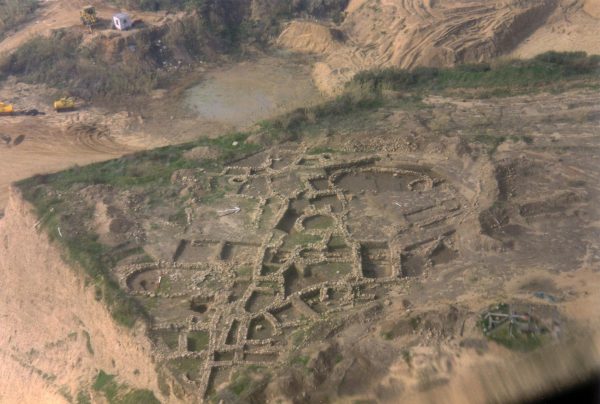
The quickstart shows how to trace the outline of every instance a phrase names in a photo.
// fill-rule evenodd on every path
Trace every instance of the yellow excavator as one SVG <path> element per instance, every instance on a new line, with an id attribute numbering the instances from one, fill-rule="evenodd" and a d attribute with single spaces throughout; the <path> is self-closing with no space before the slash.
<path id="1" fill-rule="evenodd" d="M 71 111 L 75 109 L 75 101 L 73 98 L 69 97 L 64 97 L 54 101 L 53 105 L 56 112 L 62 112 Z"/>
<path id="2" fill-rule="evenodd" d="M 8 104 L 1 102 L 0 103 L 0 115 L 12 115 L 14 112 L 14 108 L 12 104 Z"/>
<path id="3" fill-rule="evenodd" d="M 83 25 L 87 27 L 91 31 L 93 27 L 94 26 L 98 23 L 98 19 L 97 17 L 95 8 L 92 6 L 88 6 L 83 8 L 80 12 L 80 18 Z"/>

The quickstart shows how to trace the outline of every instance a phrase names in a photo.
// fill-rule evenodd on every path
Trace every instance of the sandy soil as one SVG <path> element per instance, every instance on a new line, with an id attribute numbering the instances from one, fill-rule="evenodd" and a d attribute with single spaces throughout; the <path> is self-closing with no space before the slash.
<path id="1" fill-rule="evenodd" d="M 291 22 L 282 33 L 277 42 L 279 46 L 296 51 L 319 54 L 322 58 L 314 67 L 314 78 L 319 88 L 326 93 L 334 95 L 357 71 L 385 66 L 408 68 L 419 66 L 447 66 L 463 62 L 471 63 L 485 61 L 503 55 L 529 57 L 548 50 L 582 50 L 592 53 L 600 52 L 597 2 L 592 0 L 530 1 L 469 1 L 457 0 L 435 1 L 409 0 L 355 0 L 348 4 L 345 21 L 338 26 L 301 20 Z"/>
<path id="2" fill-rule="evenodd" d="M 584 51 L 590 54 L 600 54 L 600 13 L 600 0 L 588 0 L 584 3 L 576 2 L 571 7 L 561 6 L 547 22 L 519 45 L 509 56 L 514 57 L 529 58 L 543 52 L 552 50 L 559 51 Z"/>
<path id="3" fill-rule="evenodd" d="M 137 388 L 148 388 L 157 391 L 154 367 L 150 357 L 150 343 L 145 337 L 142 329 L 127 330 L 115 324 L 110 314 L 102 304 L 95 300 L 93 286 L 86 286 L 73 269 L 64 264 L 59 251 L 51 246 L 45 234 L 40 234 L 34 226 L 37 219 L 31 212 L 32 207 L 21 200 L 18 194 L 14 192 L 8 206 L 8 217 L 0 221 L 0 267 L 2 292 L 0 299 L 0 355 L 3 360 L 0 369 L 0 402 L 7 403 L 65 403 L 63 392 L 67 392 L 72 397 L 76 397 L 79 389 L 93 379 L 100 368 L 111 374 L 118 374 L 120 379 Z"/>

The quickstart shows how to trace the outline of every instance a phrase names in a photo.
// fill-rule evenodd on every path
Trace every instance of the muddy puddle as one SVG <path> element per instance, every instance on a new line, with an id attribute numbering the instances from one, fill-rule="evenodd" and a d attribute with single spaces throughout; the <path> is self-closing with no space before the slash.
<path id="1" fill-rule="evenodd" d="M 198 114 L 199 118 L 226 124 L 239 128 L 246 127 L 258 121 L 302 107 L 322 101 L 321 95 L 312 82 L 309 68 L 286 58 L 267 57 L 253 61 L 245 61 L 223 70 L 209 73 L 203 82 L 189 89 L 186 94 L 186 105 Z"/>

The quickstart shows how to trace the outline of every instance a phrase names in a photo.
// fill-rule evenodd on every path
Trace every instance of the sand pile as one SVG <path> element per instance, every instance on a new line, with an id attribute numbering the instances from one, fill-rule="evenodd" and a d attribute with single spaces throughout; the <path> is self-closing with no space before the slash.
<path id="1" fill-rule="evenodd" d="M 323 60 L 316 65 L 313 74 L 315 81 L 321 90 L 330 94 L 337 92 L 344 83 L 360 70 L 392 66 L 411 68 L 418 66 L 449 66 L 459 63 L 477 63 L 520 50 L 529 38 L 535 38 L 521 56 L 530 56 L 557 46 L 564 50 L 586 50 L 592 53 L 598 45 L 594 16 L 600 15 L 600 0 L 581 1 L 539 0 L 447 0 L 443 1 L 421 0 L 354 0 L 349 3 L 344 21 L 333 31 L 326 25 L 314 22 L 298 21 L 292 22 L 281 35 L 277 43 L 284 48 L 323 55 Z M 564 24 L 560 30 L 553 27 L 559 23 Z M 552 35 L 539 32 L 550 29 Z M 553 38 L 557 35 L 563 38 Z"/>

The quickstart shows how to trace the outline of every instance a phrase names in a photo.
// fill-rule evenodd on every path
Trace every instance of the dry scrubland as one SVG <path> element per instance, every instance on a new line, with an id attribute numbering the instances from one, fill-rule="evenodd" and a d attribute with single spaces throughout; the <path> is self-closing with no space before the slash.
<path id="1" fill-rule="evenodd" d="M 63 115 L 19 116 L 0 121 L 0 130 L 11 138 L 0 152 L 3 184 L 15 180 L 0 228 L 0 328 L 0 400 L 132 403 L 167 402 L 362 401 L 441 401 L 472 402 L 517 400 L 585 377 L 598 368 L 598 269 L 600 260 L 598 196 L 599 57 L 580 52 L 549 52 L 530 59 L 496 59 L 507 54 L 532 56 L 532 49 L 561 32 L 569 39 L 556 46 L 594 51 L 593 24 L 599 13 L 594 1 L 303 1 L 134 1 L 95 2 L 102 14 L 129 7 L 144 21 L 138 30 L 116 34 L 103 22 L 91 35 L 76 24 L 80 3 L 60 1 L 42 4 L 33 15 L 11 1 L 2 4 L 20 25 L 0 29 L 11 33 L 0 45 L 1 95 L 21 108 L 47 103 L 63 91 L 78 96 L 80 111 Z M 219 132 L 248 120 L 241 114 L 210 123 L 187 105 L 207 89 L 225 98 L 233 96 L 223 83 L 273 79 L 298 72 L 276 58 L 311 64 L 313 79 L 323 92 L 336 95 L 327 102 L 287 112 L 293 104 L 255 98 L 279 115 L 239 131 Z M 286 90 L 308 102 L 316 99 L 302 79 L 297 90 L 286 80 Z M 305 56 L 277 54 L 259 60 L 273 43 Z M 82 164 L 127 154 L 123 157 L 90 165 Z M 257 75 L 264 65 L 276 72 Z"/>

